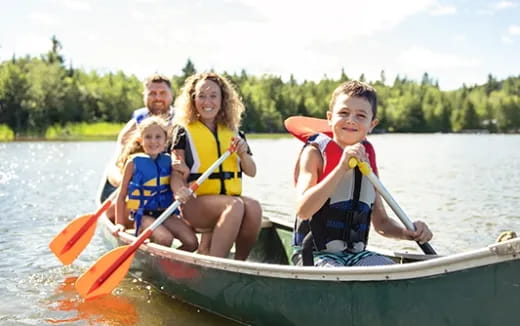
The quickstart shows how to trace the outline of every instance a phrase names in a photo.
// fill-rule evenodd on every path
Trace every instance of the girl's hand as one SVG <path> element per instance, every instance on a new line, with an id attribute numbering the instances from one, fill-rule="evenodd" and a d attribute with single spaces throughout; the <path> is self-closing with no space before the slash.
<path id="1" fill-rule="evenodd" d="M 116 224 L 112 230 L 112 234 L 115 236 L 118 236 L 119 232 L 124 232 L 125 230 L 125 226 L 121 224 Z"/>
<path id="2" fill-rule="evenodd" d="M 235 146 L 235 150 L 237 154 L 241 157 L 245 154 L 247 154 L 248 148 L 248 146 L 245 140 L 242 138 L 238 136 L 234 136 L 232 140 L 232 146 Z"/>
<path id="3" fill-rule="evenodd" d="M 172 160 L 172 169 L 182 174 L 183 178 L 187 178 L 189 176 L 190 170 L 189 168 L 184 161 L 180 160 Z"/>
<path id="4" fill-rule="evenodd" d="M 360 143 L 356 143 L 356 144 L 348 146 L 344 148 L 342 157 L 340 163 L 343 164 L 344 168 L 349 171 L 350 167 L 348 163 L 351 157 L 355 158 L 359 161 L 364 162 L 368 162 L 368 158 L 366 153 L 365 151 L 365 147 Z"/>
<path id="5" fill-rule="evenodd" d="M 180 187 L 175 193 L 175 200 L 179 200 L 183 204 L 193 197 L 194 199 L 196 196 L 197 195 L 193 192 L 188 187 L 182 186 L 184 187 Z"/>

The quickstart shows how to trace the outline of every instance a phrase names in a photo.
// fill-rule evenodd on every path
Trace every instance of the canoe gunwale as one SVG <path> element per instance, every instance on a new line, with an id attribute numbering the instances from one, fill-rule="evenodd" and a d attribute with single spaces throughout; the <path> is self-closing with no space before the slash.
<path id="1" fill-rule="evenodd" d="M 417 262 L 383 266 L 326 268 L 280 265 L 245 261 L 240 261 L 197 254 L 166 247 L 150 242 L 144 244 L 138 249 L 156 256 L 171 260 L 225 271 L 277 278 L 340 281 L 383 281 L 429 277 L 476 267 L 504 262 L 517 259 L 520 248 L 520 237 L 503 242 L 494 244 L 487 247 L 470 251 Z M 107 217 L 103 216 L 100 224 L 112 237 L 113 224 Z M 131 243 L 136 237 L 122 231 L 117 238 L 125 244 Z M 271 224 L 276 227 L 276 222 Z"/>

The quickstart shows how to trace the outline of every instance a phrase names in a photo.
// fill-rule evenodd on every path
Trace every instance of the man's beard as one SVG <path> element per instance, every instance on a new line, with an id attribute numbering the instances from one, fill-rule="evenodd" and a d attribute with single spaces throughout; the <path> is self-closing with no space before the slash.
<path id="1" fill-rule="evenodd" d="M 156 103 L 152 103 L 148 108 L 152 114 L 156 115 L 159 114 L 163 114 L 167 113 L 168 110 L 168 106 L 163 102 L 154 102 Z"/>

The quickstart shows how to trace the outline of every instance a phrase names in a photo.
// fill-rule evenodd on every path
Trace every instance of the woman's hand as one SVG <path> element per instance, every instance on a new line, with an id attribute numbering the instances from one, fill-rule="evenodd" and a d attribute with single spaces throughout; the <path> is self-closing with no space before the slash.
<path id="1" fill-rule="evenodd" d="M 235 150 L 237 154 L 241 157 L 248 152 L 248 146 L 246 141 L 242 138 L 238 136 L 234 136 L 232 140 L 232 144 L 231 145 L 235 147 Z"/>
<path id="2" fill-rule="evenodd" d="M 190 170 L 189 168 L 183 160 L 172 160 L 172 169 L 177 172 L 182 173 L 180 174 L 184 177 L 182 178 L 186 178 L 189 176 Z"/>

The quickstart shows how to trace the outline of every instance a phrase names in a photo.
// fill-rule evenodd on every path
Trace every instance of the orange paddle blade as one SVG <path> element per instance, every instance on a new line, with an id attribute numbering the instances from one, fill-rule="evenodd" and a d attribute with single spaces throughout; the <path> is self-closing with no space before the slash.
<path id="1" fill-rule="evenodd" d="M 73 220 L 49 243 L 49 247 L 51 250 L 64 265 L 70 265 L 79 255 L 88 244 L 92 238 L 95 230 L 97 217 L 91 214 L 85 214 Z"/>
<path id="2" fill-rule="evenodd" d="M 86 299 L 90 299 L 111 293 L 114 288 L 120 283 L 127 273 L 133 260 L 135 253 L 135 248 L 130 245 L 115 248 L 104 255 L 92 266 L 78 278 L 75 284 L 76 289 L 81 296 Z"/>
<path id="3" fill-rule="evenodd" d="M 307 138 L 314 134 L 318 133 L 322 133 L 326 134 L 330 137 L 332 137 L 332 132 L 327 120 L 318 118 L 299 116 L 288 117 L 284 122 L 285 128 L 294 136 L 304 142 L 307 141 Z"/>

